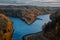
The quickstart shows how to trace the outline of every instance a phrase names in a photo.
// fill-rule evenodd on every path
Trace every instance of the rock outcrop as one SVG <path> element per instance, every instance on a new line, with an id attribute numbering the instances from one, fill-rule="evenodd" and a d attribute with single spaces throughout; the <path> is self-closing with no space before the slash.
<path id="1" fill-rule="evenodd" d="M 60 40 L 60 10 L 56 12 L 56 13 L 51 15 L 50 18 L 52 21 L 47 23 L 47 24 L 44 25 L 43 32 L 44 36 L 50 39 L 51 40 Z"/>
<path id="2" fill-rule="evenodd" d="M 1 14 L 0 15 L 0 40 L 11 40 L 11 36 L 13 31 L 12 27 L 12 23 L 9 19 L 9 17 L 8 19 L 5 15 Z"/>
<path id="3" fill-rule="evenodd" d="M 46 24 L 43 25 L 43 29 L 42 32 L 30 34 L 24 36 L 23 39 L 24 40 L 60 40 L 60 11 L 56 11 L 58 12 L 55 12 L 55 14 L 51 14 L 50 17 L 51 21 Z"/>
<path id="4" fill-rule="evenodd" d="M 25 21 L 27 24 L 30 24 L 34 22 L 36 18 L 37 15 L 44 14 L 49 14 L 50 13 L 51 14 L 57 11 L 58 9 L 59 11 L 59 7 L 45 7 L 33 6 L 28 6 L 30 5 L 24 6 L 15 6 L 9 5 L 11 6 L 0 6 L 0 13 L 2 13 L 8 16 L 18 17 Z"/>

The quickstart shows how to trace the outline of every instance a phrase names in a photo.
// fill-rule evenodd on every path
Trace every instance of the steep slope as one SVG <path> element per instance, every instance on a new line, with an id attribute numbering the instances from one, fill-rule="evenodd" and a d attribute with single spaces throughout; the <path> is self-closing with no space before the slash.
<path id="1" fill-rule="evenodd" d="M 0 40 L 11 40 L 12 33 L 13 31 L 12 26 L 12 22 L 5 16 L 6 15 L 0 14 Z"/>

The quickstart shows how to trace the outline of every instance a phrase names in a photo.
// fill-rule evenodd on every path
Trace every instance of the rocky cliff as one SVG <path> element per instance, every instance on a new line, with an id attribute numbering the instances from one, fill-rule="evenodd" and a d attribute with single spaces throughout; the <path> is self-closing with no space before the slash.
<path id="1" fill-rule="evenodd" d="M 43 31 L 43 35 L 51 40 L 60 40 L 60 10 L 58 11 L 54 14 L 51 15 L 50 18 L 52 21 L 47 23 L 47 24 L 44 25 Z"/>
<path id="2" fill-rule="evenodd" d="M 45 7 L 33 6 L 28 6 L 30 5 L 26 6 L 15 6 L 9 5 L 11 6 L 0 6 L 0 13 L 2 13 L 8 16 L 18 17 L 25 21 L 27 24 L 30 24 L 35 21 L 37 15 L 44 14 L 51 14 L 55 12 L 60 9 L 59 7 Z"/>
<path id="3" fill-rule="evenodd" d="M 26 35 L 23 37 L 23 40 L 60 40 L 60 10 L 56 12 L 55 13 L 50 15 L 50 17 L 51 21 L 46 24 L 43 25 L 43 29 L 42 32 L 35 33 Z"/>
<path id="4" fill-rule="evenodd" d="M 5 15 L 1 14 L 0 15 L 0 40 L 11 40 L 11 36 L 13 31 L 12 27 L 12 23 L 9 19 L 9 17 L 8 19 Z"/>

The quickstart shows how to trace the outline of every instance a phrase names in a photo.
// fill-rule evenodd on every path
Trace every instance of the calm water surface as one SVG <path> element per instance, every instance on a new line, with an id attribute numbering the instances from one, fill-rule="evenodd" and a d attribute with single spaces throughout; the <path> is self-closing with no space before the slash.
<path id="1" fill-rule="evenodd" d="M 47 15 L 43 15 L 37 16 L 37 18 L 41 18 L 43 20 L 37 20 L 30 25 L 26 24 L 25 22 L 18 18 L 9 17 L 10 19 L 13 23 L 13 28 L 14 30 L 12 40 L 22 40 L 22 37 L 27 34 L 34 33 L 41 31 L 42 31 L 42 24 L 43 26 L 45 22 L 46 23 L 51 20 L 49 18 L 50 15 L 49 14 Z"/>

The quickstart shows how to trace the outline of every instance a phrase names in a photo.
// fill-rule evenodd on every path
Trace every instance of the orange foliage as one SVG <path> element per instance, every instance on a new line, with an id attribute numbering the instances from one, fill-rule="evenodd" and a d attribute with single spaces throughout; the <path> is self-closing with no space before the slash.
<path id="1" fill-rule="evenodd" d="M 8 25 L 4 26 L 5 27 L 0 26 L 0 36 L 1 36 L 0 40 L 10 40 L 11 39 L 11 35 L 13 30 L 12 29 L 12 24 L 8 17 L 4 16 L 6 15 L 0 14 L 0 19 L 2 16 L 3 20 L 6 20 L 6 24 Z M 0 21 L 2 21 L 1 19 Z M 4 21 L 2 22 L 4 23 Z M 5 24 L 3 24 L 3 25 L 4 25 Z M 1 27 L 2 27 L 2 28 L 1 29 Z M 5 29 L 2 29 L 3 28 Z"/>

